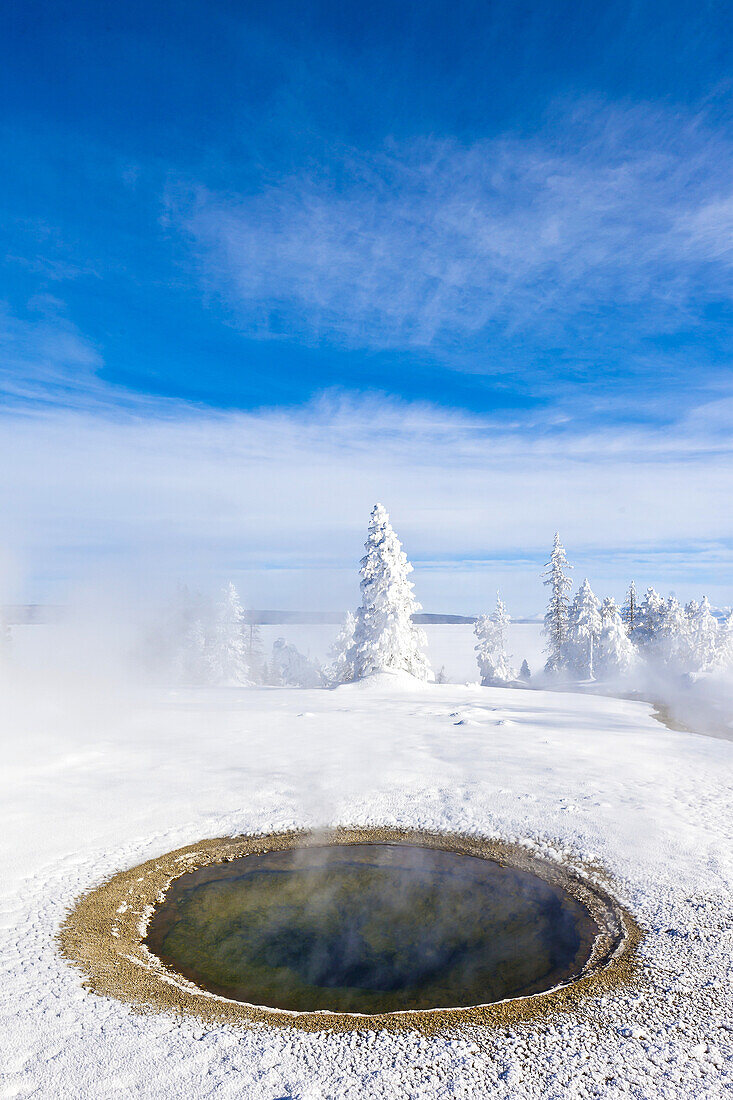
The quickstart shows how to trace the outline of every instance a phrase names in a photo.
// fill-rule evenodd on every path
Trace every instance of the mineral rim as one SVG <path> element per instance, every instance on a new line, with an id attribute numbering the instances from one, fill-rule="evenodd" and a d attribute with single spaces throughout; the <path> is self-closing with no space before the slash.
<path id="1" fill-rule="evenodd" d="M 141 1011 L 167 1012 L 196 1018 L 208 1024 L 266 1024 L 312 1031 L 415 1028 L 427 1033 L 467 1025 L 504 1025 L 541 1018 L 551 1013 L 578 1010 L 588 998 L 630 984 L 636 975 L 635 955 L 642 933 L 634 919 L 598 881 L 602 876 L 597 867 L 573 866 L 542 858 L 519 844 L 471 836 L 401 830 L 387 827 L 355 828 L 342 827 L 314 835 L 303 831 L 209 839 L 176 850 L 119 873 L 78 899 L 67 915 L 57 935 L 62 954 L 82 972 L 85 987 L 96 994 L 114 997 Z M 577 899 L 589 912 L 598 930 L 588 959 L 575 979 L 549 990 L 513 999 L 464 1007 L 391 1012 L 372 1016 L 324 1011 L 295 1012 L 231 1000 L 205 990 L 164 965 L 144 944 L 148 920 L 173 880 L 197 868 L 269 851 L 299 848 L 310 844 L 403 844 L 440 849 L 484 858 L 533 874 Z"/>

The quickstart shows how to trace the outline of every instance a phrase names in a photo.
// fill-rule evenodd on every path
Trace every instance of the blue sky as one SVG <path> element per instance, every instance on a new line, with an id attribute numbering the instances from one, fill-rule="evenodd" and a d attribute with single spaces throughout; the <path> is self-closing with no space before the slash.
<path id="1" fill-rule="evenodd" d="M 728 518 L 733 298 L 733 16 L 721 3 L 308 3 L 57 3 L 13 0 L 2 8 L 2 286 L 0 293 L 2 416 L 11 437 L 35 456 L 2 497 L 17 557 L 39 592 L 96 558 L 122 558 L 142 542 L 150 556 L 173 545 L 139 522 L 122 524 L 116 494 L 140 421 L 161 441 L 173 422 L 211 456 L 229 432 L 245 431 L 273 450 L 256 479 L 278 481 L 278 463 L 296 439 L 311 439 L 307 453 L 290 454 L 295 470 L 309 469 L 315 451 L 344 472 L 341 491 L 317 508 L 317 526 L 332 546 L 342 525 L 351 533 L 333 559 L 305 544 L 274 510 L 260 510 L 260 525 L 288 549 L 293 577 L 347 566 L 368 500 L 391 489 L 409 548 L 438 581 L 430 598 L 455 605 L 478 599 L 474 570 L 520 572 L 560 526 L 575 540 L 576 556 L 616 585 L 614 566 L 596 562 L 609 544 L 642 555 L 638 568 L 681 588 L 706 586 L 730 603 L 733 530 Z M 499 511 L 490 486 L 455 506 L 441 474 L 469 483 L 468 471 L 537 479 L 553 513 L 532 525 Z M 273 562 L 244 529 L 208 557 L 205 571 L 240 570 L 249 583 Z M 201 560 L 194 524 L 207 525 L 222 476 L 218 466 L 186 504 L 193 521 L 175 545 Z M 121 456 L 105 490 L 89 491 L 78 453 L 79 440 Z M 179 519 L 170 470 L 153 494 L 154 476 L 122 490 Z M 592 487 L 604 485 L 615 526 L 600 536 Z M 675 483 L 705 504 L 705 522 L 675 499 Z M 69 472 L 48 504 L 46 476 L 50 462 Z M 619 462 L 636 468 L 638 486 L 622 500 Z M 584 486 L 574 497 L 542 479 L 554 462 L 561 484 Z M 253 455 L 237 452 L 242 483 L 253 477 Z M 450 441 L 480 438 L 480 460 Z M 389 476 L 364 477 L 390 451 Z M 533 466 L 536 449 L 553 456 Z"/>

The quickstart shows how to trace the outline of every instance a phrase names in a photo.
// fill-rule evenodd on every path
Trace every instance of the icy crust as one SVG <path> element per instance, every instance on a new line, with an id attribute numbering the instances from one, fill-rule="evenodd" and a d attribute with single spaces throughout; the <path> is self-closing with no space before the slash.
<path id="1" fill-rule="evenodd" d="M 733 1041 L 733 827 L 731 743 L 667 730 L 651 718 L 649 705 L 582 695 L 424 685 L 421 693 L 282 691 L 229 693 L 218 708 L 208 693 L 191 692 L 107 711 L 101 703 L 59 706 L 50 689 L 11 711 L 13 733 L 0 779 L 4 897 L 0 914 L 2 961 L 2 1096 L 259 1100 L 365 1097 L 453 1098 L 695 1100 L 722 1100 L 731 1096 Z M 638 952 L 638 983 L 587 996 L 579 1009 L 503 1026 L 456 1028 L 431 1036 L 414 1029 L 310 1032 L 287 1027 L 211 1025 L 165 1013 L 139 1014 L 115 998 L 90 995 L 56 947 L 56 934 L 74 900 L 122 870 L 207 837 L 317 827 L 328 820 L 508 838 L 560 862 L 573 857 L 611 869 L 615 894 L 645 930 Z"/>
<path id="2" fill-rule="evenodd" d="M 633 954 L 641 938 L 637 924 L 605 890 L 600 888 L 584 867 L 571 868 L 566 860 L 545 860 L 525 847 L 495 839 L 410 831 L 381 826 L 369 828 L 335 826 L 315 835 L 299 832 L 206 840 L 120 873 L 79 900 L 63 924 L 58 941 L 64 954 L 84 971 L 86 985 L 95 992 L 115 996 L 134 1005 L 195 1015 L 208 1022 L 287 1024 L 311 1030 L 321 1028 L 327 1016 L 328 1026 L 341 1029 L 409 1026 L 431 1031 L 449 1026 L 497 1025 L 581 1005 L 583 997 L 630 983 L 633 975 Z M 573 974 L 564 982 L 534 995 L 469 1006 L 386 1013 L 374 1016 L 329 1011 L 295 1012 L 248 1004 L 211 994 L 168 968 L 148 949 L 144 936 L 155 906 L 162 901 L 173 879 L 197 868 L 267 851 L 301 848 L 312 842 L 322 845 L 400 844 L 442 849 L 492 860 L 531 873 L 576 898 L 590 914 L 598 930 Z"/>

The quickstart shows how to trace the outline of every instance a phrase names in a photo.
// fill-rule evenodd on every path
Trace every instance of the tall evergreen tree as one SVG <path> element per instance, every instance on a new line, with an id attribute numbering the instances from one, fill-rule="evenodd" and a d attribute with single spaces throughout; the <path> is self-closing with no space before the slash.
<path id="1" fill-rule="evenodd" d="M 430 667 L 422 649 L 428 644 L 424 633 L 411 619 L 420 608 L 413 594 L 413 585 L 408 579 L 412 568 L 390 523 L 387 511 L 381 504 L 376 504 L 371 514 L 364 556 L 360 562 L 362 603 L 357 612 L 353 643 L 347 654 L 357 680 L 381 671 L 403 671 L 421 679 L 428 679 L 431 675 Z"/>
<path id="2" fill-rule="evenodd" d="M 566 647 L 568 662 L 571 669 L 578 677 L 591 679 L 595 677 L 594 661 L 596 648 L 601 632 L 600 604 L 586 577 L 570 607 L 568 621 Z"/>
<path id="3" fill-rule="evenodd" d="M 638 615 L 635 583 L 632 579 L 628 589 L 626 602 L 623 607 L 621 614 L 628 635 L 632 634 L 636 626 Z"/>
<path id="4" fill-rule="evenodd" d="M 550 597 L 544 620 L 544 633 L 546 640 L 546 651 L 548 655 L 545 667 L 547 672 L 559 672 L 566 664 L 565 644 L 567 632 L 569 605 L 568 595 L 573 584 L 566 571 L 572 568 L 567 561 L 565 550 L 560 541 L 559 533 L 555 533 L 553 547 L 549 560 L 542 575 L 546 579 L 542 582 L 550 588 Z"/>

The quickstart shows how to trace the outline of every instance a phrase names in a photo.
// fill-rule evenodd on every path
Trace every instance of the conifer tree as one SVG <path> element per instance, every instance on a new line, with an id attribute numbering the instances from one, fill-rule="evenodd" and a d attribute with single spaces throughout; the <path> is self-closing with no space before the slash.
<path id="1" fill-rule="evenodd" d="M 623 675 L 629 672 L 635 663 L 636 655 L 635 648 L 628 635 L 619 609 L 611 597 L 606 597 L 600 610 L 601 626 L 594 663 L 596 669 L 601 675 L 609 677 Z"/>
<path id="2" fill-rule="evenodd" d="M 601 632 L 600 604 L 586 577 L 570 607 L 568 622 L 566 647 L 569 666 L 576 675 L 582 678 L 594 679 L 595 675 L 594 665 L 595 651 Z"/>
<path id="3" fill-rule="evenodd" d="M 270 666 L 270 677 L 272 682 L 279 686 L 313 688 L 322 686 L 323 680 L 320 668 L 311 661 L 294 646 L 281 637 L 274 641 Z"/>
<path id="4" fill-rule="evenodd" d="M 489 615 L 480 616 L 474 626 L 474 632 L 477 638 L 477 643 L 474 647 L 483 685 L 487 686 L 492 684 L 503 683 L 515 678 L 515 670 L 510 667 L 506 651 L 506 639 L 510 618 L 498 592 L 495 610 Z"/>
<path id="5" fill-rule="evenodd" d="M 664 612 L 665 602 L 663 598 L 651 585 L 646 591 L 644 598 L 637 606 L 637 617 L 634 632 L 634 641 L 642 652 L 651 654 L 655 646 Z"/>
<path id="6" fill-rule="evenodd" d="M 628 589 L 626 602 L 622 610 L 622 618 L 628 635 L 632 634 L 636 626 L 638 615 L 636 591 L 635 583 L 632 579 Z"/>
<path id="7" fill-rule="evenodd" d="M 212 683 L 231 686 L 249 684 L 245 639 L 243 631 L 243 612 L 236 587 L 230 582 L 223 592 L 221 600 L 216 608 L 208 655 L 208 659 Z"/>
<path id="8" fill-rule="evenodd" d="M 646 647 L 648 659 L 679 671 L 685 669 L 690 659 L 690 625 L 686 614 L 675 596 L 670 595 L 656 615 L 656 628 Z"/>
<path id="9" fill-rule="evenodd" d="M 546 671 L 552 673 L 559 672 L 566 664 L 565 646 L 568 622 L 569 602 L 568 595 L 573 584 L 566 572 L 571 567 L 566 559 L 565 550 L 560 541 L 559 533 L 555 533 L 553 549 L 543 574 L 544 579 L 543 583 L 550 588 L 550 597 L 544 620 L 544 633 L 546 640 L 546 651 L 548 655 L 545 667 Z"/>
<path id="10" fill-rule="evenodd" d="M 245 659 L 248 677 L 251 683 L 256 684 L 265 683 L 265 668 L 264 651 L 259 626 L 251 616 L 243 616 L 242 628 L 245 646 Z"/>
<path id="11" fill-rule="evenodd" d="M 387 511 L 381 504 L 376 504 L 371 514 L 364 556 L 360 562 L 362 603 L 356 614 L 354 639 L 347 658 L 354 670 L 354 678 L 359 679 L 382 671 L 405 672 L 420 679 L 428 679 L 431 675 L 430 667 L 422 649 L 428 644 L 424 633 L 411 619 L 420 608 L 413 594 L 413 585 L 408 579 L 412 568 L 390 523 Z"/>
<path id="12" fill-rule="evenodd" d="M 719 670 L 728 670 L 733 669 L 733 611 L 730 611 L 719 630 L 717 647 L 714 667 Z"/>
<path id="13" fill-rule="evenodd" d="M 531 678 L 531 672 L 528 663 L 526 659 L 524 659 L 521 666 L 518 678 L 526 682 L 529 682 Z"/>
<path id="14" fill-rule="evenodd" d="M 708 598 L 705 596 L 699 605 L 695 604 L 692 613 L 688 616 L 691 663 L 692 671 L 705 671 L 715 666 L 718 650 L 718 644 L 720 631 L 717 619 L 712 613 Z"/>
<path id="15" fill-rule="evenodd" d="M 343 624 L 329 652 L 331 663 L 327 670 L 328 681 L 335 684 L 348 682 L 354 679 L 354 670 L 350 660 L 350 653 L 353 643 L 356 624 L 356 616 L 348 610 Z"/>

